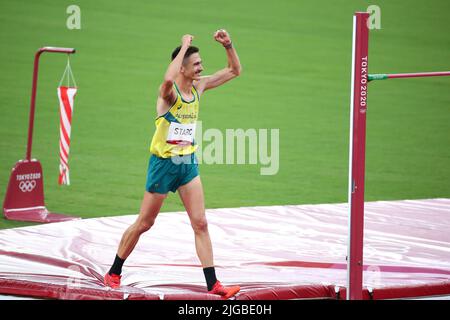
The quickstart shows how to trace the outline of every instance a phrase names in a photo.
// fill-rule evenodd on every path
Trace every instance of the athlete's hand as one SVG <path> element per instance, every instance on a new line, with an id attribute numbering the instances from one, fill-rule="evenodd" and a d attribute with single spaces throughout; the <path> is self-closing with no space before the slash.
<path id="1" fill-rule="evenodd" d="M 184 46 L 189 47 L 191 44 L 193 40 L 194 36 L 193 36 L 189 34 L 185 34 L 187 35 L 183 35 L 182 40 L 182 46 Z"/>
<path id="2" fill-rule="evenodd" d="M 223 29 L 218 29 L 214 34 L 214 39 L 218 42 L 222 44 L 223 46 L 227 46 L 231 44 L 231 40 L 230 36 L 227 31 Z"/>

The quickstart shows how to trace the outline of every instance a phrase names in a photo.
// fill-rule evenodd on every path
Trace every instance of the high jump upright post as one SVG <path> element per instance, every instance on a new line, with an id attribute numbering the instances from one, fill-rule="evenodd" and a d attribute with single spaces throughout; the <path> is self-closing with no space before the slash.
<path id="1" fill-rule="evenodd" d="M 367 22 L 369 15 L 367 12 L 356 12 L 353 19 L 352 61 L 351 82 L 350 121 L 349 169 L 349 193 L 348 197 L 349 205 L 349 239 L 347 259 L 347 299 L 362 299 L 363 261 L 364 203 L 365 148 L 366 119 L 367 103 L 368 65 L 368 31 Z"/>
<path id="2" fill-rule="evenodd" d="M 349 230 L 347 264 L 347 288 L 346 293 L 347 299 L 363 299 L 363 249 L 364 227 L 364 193 L 366 126 L 368 81 L 403 78 L 450 76 L 450 71 L 388 74 L 369 74 L 368 44 L 369 32 L 368 24 L 369 12 L 356 12 L 353 17 L 352 65 L 351 80 L 350 123 L 349 166 L 349 190 L 348 194 L 349 210 Z"/>

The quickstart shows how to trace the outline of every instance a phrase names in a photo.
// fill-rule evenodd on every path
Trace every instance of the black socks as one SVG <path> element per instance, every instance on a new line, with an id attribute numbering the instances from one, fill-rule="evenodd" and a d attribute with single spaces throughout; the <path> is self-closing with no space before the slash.
<path id="1" fill-rule="evenodd" d="M 208 291 L 212 290 L 213 287 L 217 280 L 214 267 L 206 267 L 208 268 L 203 268 L 203 270 L 205 277 Z"/>
<path id="2" fill-rule="evenodd" d="M 122 267 L 125 261 L 125 259 L 121 259 L 117 254 L 114 261 L 114 262 L 109 272 L 110 276 L 112 274 L 120 275 L 122 272 Z"/>
<path id="3" fill-rule="evenodd" d="M 205 277 L 208 291 L 212 290 L 213 287 L 217 280 L 214 267 L 206 267 L 208 268 L 203 268 L 203 270 Z M 122 271 L 122 267 L 126 259 L 122 259 L 116 254 L 114 262 L 110 269 L 108 273 L 111 274 L 121 275 Z"/>

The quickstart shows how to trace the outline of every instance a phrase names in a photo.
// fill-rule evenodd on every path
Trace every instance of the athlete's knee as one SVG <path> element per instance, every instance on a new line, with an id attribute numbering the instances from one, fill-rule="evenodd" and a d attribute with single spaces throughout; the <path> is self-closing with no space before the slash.
<path id="1" fill-rule="evenodd" d="M 149 230 L 154 225 L 155 219 L 148 219 L 144 221 L 137 221 L 135 224 L 135 225 L 137 232 L 141 234 Z"/>
<path id="2" fill-rule="evenodd" d="M 208 223 L 205 216 L 202 218 L 196 219 L 191 222 L 192 227 L 195 233 L 202 233 L 207 231 L 208 229 Z"/>

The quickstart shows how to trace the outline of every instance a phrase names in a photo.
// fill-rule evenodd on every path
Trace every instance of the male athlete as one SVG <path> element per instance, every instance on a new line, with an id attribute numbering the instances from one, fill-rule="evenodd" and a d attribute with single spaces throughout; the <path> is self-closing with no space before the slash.
<path id="1" fill-rule="evenodd" d="M 206 281 L 208 293 L 221 295 L 223 299 L 227 299 L 239 292 L 240 286 L 224 287 L 216 278 L 213 257 L 213 252 L 205 214 L 203 190 L 198 170 L 197 160 L 194 153 L 197 147 L 194 141 L 195 127 L 198 116 L 200 96 L 207 90 L 217 87 L 238 76 L 241 71 L 240 61 L 227 31 L 222 29 L 215 32 L 214 39 L 225 47 L 228 62 L 228 66 L 210 76 L 200 76 L 203 69 L 198 47 L 190 46 L 194 36 L 186 35 L 182 36 L 182 45 L 176 48 L 172 54 L 172 59 L 159 90 L 156 108 L 157 113 L 156 128 L 150 147 L 151 156 L 149 163 L 145 193 L 138 218 L 123 234 L 113 265 L 104 278 L 105 285 L 115 288 L 120 286 L 122 266 L 136 245 L 141 234 L 149 230 L 152 226 L 169 191 L 173 192 L 177 190 L 188 214 L 195 236 L 195 243 L 196 251 L 202 266 Z"/>

